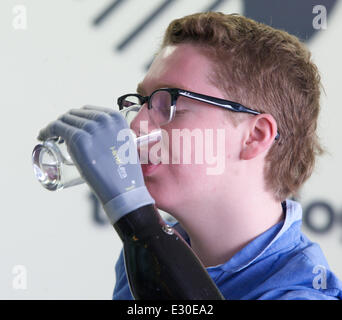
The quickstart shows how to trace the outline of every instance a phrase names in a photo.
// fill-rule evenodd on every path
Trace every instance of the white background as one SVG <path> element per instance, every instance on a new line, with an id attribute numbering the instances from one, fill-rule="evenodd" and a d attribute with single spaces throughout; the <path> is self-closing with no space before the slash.
<path id="1" fill-rule="evenodd" d="M 193 1 L 183 0 L 174 4 L 164 13 L 122 53 L 115 51 L 115 45 L 161 1 L 128 0 L 103 24 L 97 28 L 92 27 L 92 21 L 110 0 L 92 0 L 20 0 L 2 0 L 0 4 L 0 46 L 1 170 L 0 187 L 1 192 L 0 239 L 0 299 L 110 299 L 115 282 L 114 266 L 121 247 L 121 241 L 110 225 L 100 226 L 93 223 L 89 191 L 86 184 L 55 193 L 44 190 L 34 179 L 31 163 L 31 154 L 39 129 L 70 108 L 90 104 L 112 107 L 117 96 L 136 89 L 136 84 L 144 77 L 144 65 L 149 62 L 160 41 L 166 26 L 172 19 L 202 10 L 209 2 L 204 0 Z M 314 199 L 326 200 L 340 213 L 342 206 L 340 182 L 342 157 L 341 144 L 341 59 L 342 3 L 338 3 L 333 14 L 328 18 L 328 29 L 319 31 L 309 45 L 322 76 L 326 94 L 322 99 L 322 112 L 319 127 L 320 136 L 329 153 L 320 159 L 314 175 L 302 190 L 301 201 L 304 206 Z M 336 274 L 342 279 L 342 228 L 337 223 L 330 232 L 320 236 L 303 228 L 309 237 L 320 244 Z M 16 12 L 12 10 L 18 5 L 23 5 L 26 10 L 27 25 L 25 29 L 15 29 Z M 26 273 L 26 290 L 15 286 L 15 268 L 18 264 L 24 266 Z M 225 12 L 242 12 L 241 1 L 231 0 L 218 9 Z"/>

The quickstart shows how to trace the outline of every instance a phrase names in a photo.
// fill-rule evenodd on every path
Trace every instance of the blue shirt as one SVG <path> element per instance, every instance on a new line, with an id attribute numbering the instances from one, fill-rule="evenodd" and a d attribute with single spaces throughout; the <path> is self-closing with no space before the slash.
<path id="1" fill-rule="evenodd" d="M 312 300 L 329 300 L 342 299 L 342 283 L 330 269 L 326 260 L 318 244 L 311 242 L 301 231 L 302 210 L 300 204 L 290 200 L 286 200 L 285 220 L 273 226 L 252 241 L 225 263 L 221 265 L 205 268 L 226 299 L 238 300 L 243 299 L 261 299 L 272 300 L 276 299 L 289 300 L 297 299 Z M 125 271 L 123 254 L 122 250 L 116 265 L 116 283 L 112 299 L 119 300 L 128 300 L 132 299 Z"/>

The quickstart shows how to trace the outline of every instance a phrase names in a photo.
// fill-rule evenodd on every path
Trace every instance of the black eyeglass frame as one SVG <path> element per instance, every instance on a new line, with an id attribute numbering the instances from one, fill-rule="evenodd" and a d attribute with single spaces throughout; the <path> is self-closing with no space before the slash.
<path id="1" fill-rule="evenodd" d="M 151 99 L 153 95 L 157 92 L 162 91 L 166 91 L 170 94 L 171 98 L 171 109 L 169 122 L 172 120 L 176 110 L 176 103 L 179 96 L 185 97 L 219 107 L 221 107 L 234 112 L 239 112 L 246 113 L 254 115 L 258 115 L 262 113 L 244 106 L 239 103 L 215 97 L 193 92 L 187 90 L 176 88 L 161 88 L 152 92 L 150 96 L 143 96 L 136 93 L 128 94 L 121 96 L 117 99 L 117 103 L 120 111 L 124 108 L 123 103 L 124 99 L 130 96 L 134 96 L 138 98 L 140 102 L 141 106 L 146 103 L 148 103 L 148 109 L 152 109 Z M 279 140 L 280 135 L 278 131 L 275 140 Z"/>

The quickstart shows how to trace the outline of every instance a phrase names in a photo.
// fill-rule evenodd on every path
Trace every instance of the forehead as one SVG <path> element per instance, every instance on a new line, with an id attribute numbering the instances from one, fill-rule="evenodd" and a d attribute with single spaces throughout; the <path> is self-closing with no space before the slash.
<path id="1" fill-rule="evenodd" d="M 219 90 L 212 85 L 209 79 L 212 73 L 211 61 L 206 57 L 198 46 L 187 44 L 180 44 L 182 45 L 167 46 L 161 50 L 154 60 L 143 81 L 138 85 L 139 92 L 145 95 L 149 94 L 158 88 L 167 87 L 175 87 L 210 95 L 221 96 Z"/>

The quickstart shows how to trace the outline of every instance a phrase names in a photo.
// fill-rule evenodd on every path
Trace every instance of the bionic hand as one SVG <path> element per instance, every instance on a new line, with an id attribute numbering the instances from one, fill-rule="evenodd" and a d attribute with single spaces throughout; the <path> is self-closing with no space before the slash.
<path id="1" fill-rule="evenodd" d="M 155 203 L 145 186 L 136 146 L 127 123 L 123 116 L 119 112 L 109 109 L 90 106 L 86 106 L 80 109 L 73 109 L 56 120 L 40 131 L 38 139 L 43 140 L 55 137 L 60 137 L 65 140 L 70 155 L 83 178 L 100 200 L 108 217 L 113 225 L 126 214 L 140 207 Z"/>

